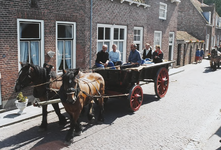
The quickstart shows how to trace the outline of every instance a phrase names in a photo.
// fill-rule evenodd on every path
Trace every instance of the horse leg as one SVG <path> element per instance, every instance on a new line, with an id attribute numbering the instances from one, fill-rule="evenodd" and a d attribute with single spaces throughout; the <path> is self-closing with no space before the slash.
<path id="1" fill-rule="evenodd" d="M 40 129 L 38 130 L 42 131 L 47 130 L 47 124 L 48 126 L 47 119 L 47 112 L 48 114 L 47 109 L 47 105 L 43 105 L 42 108 L 42 122 L 40 126 L 39 127 Z"/>
<path id="2" fill-rule="evenodd" d="M 81 135 L 82 131 L 82 128 L 79 122 L 78 118 L 80 114 L 80 110 L 78 113 L 73 113 L 73 111 L 70 115 L 70 129 L 69 129 L 67 134 L 65 138 L 65 145 L 70 145 L 73 141 L 73 136 L 74 138 L 73 134 L 76 135 Z"/>
<path id="3" fill-rule="evenodd" d="M 92 100 L 89 104 L 88 112 L 87 115 L 89 122 L 93 123 L 95 120 L 94 107 L 94 100 Z"/>
<path id="4" fill-rule="evenodd" d="M 104 103 L 103 98 L 98 98 L 99 106 L 99 112 L 98 121 L 100 122 L 104 122 L 104 115 L 103 117 L 104 109 Z"/>
<path id="5" fill-rule="evenodd" d="M 74 120 L 72 114 L 68 114 L 70 115 L 70 129 L 68 131 L 67 135 L 66 135 L 64 144 L 66 145 L 70 145 L 72 143 L 73 139 L 74 124 Z"/>
<path id="6" fill-rule="evenodd" d="M 52 104 L 53 108 L 54 108 L 55 112 L 57 115 L 59 119 L 59 125 L 60 125 L 64 126 L 66 123 L 67 122 L 65 116 L 61 114 L 60 109 L 58 103 L 54 103 L 56 104 Z"/>
<path id="7" fill-rule="evenodd" d="M 76 136 L 80 136 L 82 132 L 82 127 L 78 118 L 76 122 L 74 125 L 75 126 L 74 129 L 75 127 L 74 135 Z"/>

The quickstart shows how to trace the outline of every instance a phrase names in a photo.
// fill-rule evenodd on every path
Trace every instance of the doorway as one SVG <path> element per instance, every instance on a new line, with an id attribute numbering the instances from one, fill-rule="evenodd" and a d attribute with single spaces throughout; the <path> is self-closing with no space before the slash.
<path id="1" fill-rule="evenodd" d="M 181 44 L 178 44 L 178 48 L 177 59 L 177 65 L 179 66 L 180 65 L 181 57 Z"/>

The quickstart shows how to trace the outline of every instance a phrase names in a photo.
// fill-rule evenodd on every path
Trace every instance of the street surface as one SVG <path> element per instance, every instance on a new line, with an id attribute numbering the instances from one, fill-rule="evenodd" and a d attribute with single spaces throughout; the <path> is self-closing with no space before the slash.
<path id="1" fill-rule="evenodd" d="M 221 143 L 219 142 L 221 135 L 220 127 L 221 123 L 221 98 L 220 94 L 221 88 L 221 68 L 214 71 L 210 69 L 208 60 L 203 60 L 202 63 L 184 66 L 185 71 L 174 75 L 170 76 L 170 83 L 168 91 L 165 97 L 159 100 L 155 97 L 154 86 L 153 82 L 142 86 L 144 94 L 143 104 L 138 111 L 131 113 L 128 108 L 129 104 L 127 100 L 122 98 L 116 99 L 110 99 L 105 106 L 105 119 L 104 124 L 88 125 L 85 113 L 81 118 L 83 129 L 82 135 L 74 138 L 74 143 L 68 147 L 63 146 L 63 141 L 66 135 L 66 132 L 69 128 L 67 124 L 64 128 L 58 126 L 58 120 L 55 113 L 49 113 L 48 117 L 49 123 L 47 132 L 38 132 L 38 126 L 40 125 L 41 117 L 34 118 L 8 126 L 0 128 L 0 149 L 3 150 L 13 149 L 52 150 L 64 149 L 79 150 L 215 150 L 221 148 Z M 63 108 L 62 112 L 67 116 Z"/>

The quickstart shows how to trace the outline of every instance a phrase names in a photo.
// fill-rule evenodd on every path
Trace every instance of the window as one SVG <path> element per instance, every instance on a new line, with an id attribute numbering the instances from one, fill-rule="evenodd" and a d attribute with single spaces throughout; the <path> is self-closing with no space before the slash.
<path id="1" fill-rule="evenodd" d="M 64 69 L 68 69 L 75 68 L 76 66 L 76 51 L 75 47 L 76 43 L 76 30 L 76 23 L 72 22 L 58 22 L 57 20 L 56 25 L 56 32 L 57 44 L 57 60 L 56 58 L 57 64 L 57 71 L 60 72 Z"/>
<path id="2" fill-rule="evenodd" d="M 160 2 L 159 13 L 159 19 L 161 19 L 166 20 L 167 12 L 167 4 L 163 3 Z"/>
<path id="3" fill-rule="evenodd" d="M 210 35 L 208 33 L 206 36 L 206 50 L 209 50 L 209 39 Z"/>
<path id="4" fill-rule="evenodd" d="M 139 50 L 142 54 L 143 44 L 142 46 L 143 40 L 143 28 L 141 27 L 134 27 L 134 42 L 137 46 L 137 50 Z"/>
<path id="5" fill-rule="evenodd" d="M 161 48 L 162 36 L 162 31 L 155 31 L 154 34 L 154 50 L 156 45 L 160 45 Z"/>
<path id="6" fill-rule="evenodd" d="M 220 16 L 216 15 L 216 27 L 219 27 L 219 17 Z"/>
<path id="7" fill-rule="evenodd" d="M 221 17 L 219 17 L 219 23 L 218 27 L 221 28 Z"/>
<path id="8" fill-rule="evenodd" d="M 208 20 L 210 25 L 211 23 L 211 11 L 209 11 L 209 19 Z"/>
<path id="9" fill-rule="evenodd" d="M 214 35 L 213 38 L 213 46 L 217 45 L 216 44 L 216 35 Z"/>
<path id="10" fill-rule="evenodd" d="M 18 62 L 22 62 L 25 63 L 27 62 L 36 65 L 43 66 L 44 60 L 44 36 L 43 21 L 39 20 L 17 19 L 18 45 Z M 21 67 L 19 64 L 19 71 Z"/>
<path id="11" fill-rule="evenodd" d="M 97 52 L 101 50 L 102 49 L 102 45 L 105 44 L 108 46 L 107 52 L 108 50 L 108 52 L 112 50 L 112 44 L 116 44 L 117 45 L 117 49 L 121 52 L 121 60 L 125 62 L 126 60 L 126 35 L 127 35 L 126 31 L 127 27 L 125 26 L 114 25 L 102 24 L 98 24 L 97 29 L 98 33 L 97 34 Z"/>
<path id="12" fill-rule="evenodd" d="M 173 56 L 174 46 L 174 34 L 175 36 L 174 32 L 170 32 L 169 35 L 169 60 L 173 60 Z"/>

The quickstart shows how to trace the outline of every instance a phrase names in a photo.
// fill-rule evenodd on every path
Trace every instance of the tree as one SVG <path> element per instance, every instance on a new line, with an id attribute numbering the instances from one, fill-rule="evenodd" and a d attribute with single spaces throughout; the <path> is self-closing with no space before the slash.
<path id="1" fill-rule="evenodd" d="M 204 0 L 203 2 L 206 4 L 210 5 L 215 3 L 216 8 L 216 12 L 220 15 L 218 16 L 221 16 L 221 0 Z"/>

